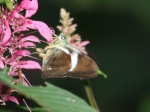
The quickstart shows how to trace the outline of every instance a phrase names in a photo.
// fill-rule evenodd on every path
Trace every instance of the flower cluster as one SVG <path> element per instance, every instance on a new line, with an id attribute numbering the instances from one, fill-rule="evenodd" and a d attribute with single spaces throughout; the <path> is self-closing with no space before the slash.
<path id="1" fill-rule="evenodd" d="M 22 69 L 41 69 L 41 67 L 36 61 L 30 60 L 23 60 L 22 57 L 28 56 L 30 57 L 31 52 L 27 49 L 32 47 L 36 47 L 37 46 L 33 43 L 36 42 L 40 43 L 40 41 L 36 36 L 32 35 L 25 35 L 25 32 L 30 32 L 28 31 L 34 30 L 38 31 L 43 38 L 45 38 L 49 43 L 52 39 L 52 30 L 44 23 L 40 21 L 37 21 L 29 19 L 32 16 L 36 13 L 38 8 L 38 4 L 37 0 L 22 0 L 19 4 L 12 0 L 10 1 L 13 2 L 13 10 L 9 10 L 8 8 L 4 8 L 2 5 L 0 8 L 0 69 L 2 69 L 8 66 L 10 67 L 8 74 L 10 77 L 17 76 L 19 78 L 12 82 L 13 83 L 17 84 L 19 82 L 23 82 L 26 86 L 30 86 L 30 84 L 23 73 L 22 74 Z M 11 94 L 16 91 L 6 86 L 0 82 L 0 102 L 4 105 L 7 103 L 5 102 L 9 100 L 16 103 L 17 104 L 19 104 L 18 99 L 14 96 Z"/>
<path id="2" fill-rule="evenodd" d="M 69 44 L 75 47 L 85 53 L 87 53 L 85 47 L 86 45 L 90 43 L 88 40 L 84 41 L 82 41 L 80 35 L 78 34 L 74 34 L 74 33 L 76 30 L 77 24 L 72 24 L 72 23 L 74 19 L 69 17 L 70 16 L 70 12 L 69 14 L 64 8 L 61 8 L 60 13 L 61 18 L 60 23 L 63 25 L 61 26 L 57 26 L 58 30 L 62 32 L 63 32 L 67 39 Z"/>

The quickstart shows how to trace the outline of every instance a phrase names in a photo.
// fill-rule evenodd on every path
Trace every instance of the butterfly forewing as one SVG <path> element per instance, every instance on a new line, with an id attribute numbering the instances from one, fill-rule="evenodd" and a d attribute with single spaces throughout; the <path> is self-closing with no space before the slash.
<path id="1" fill-rule="evenodd" d="M 66 53 L 62 50 L 57 48 L 52 48 L 54 49 L 48 49 L 46 53 L 48 55 L 44 57 L 43 60 L 42 72 L 42 76 L 43 78 L 58 77 L 64 77 L 64 73 L 65 75 L 71 67 L 71 59 L 70 55 Z"/>
<path id="2" fill-rule="evenodd" d="M 98 76 L 97 75 L 97 73 L 98 67 L 94 60 L 88 56 L 77 49 L 69 45 L 68 44 L 65 38 L 62 37 L 65 37 L 61 35 L 57 37 L 48 45 L 50 46 L 45 47 L 44 50 L 47 53 L 45 54 L 44 55 L 42 69 L 42 76 L 43 78 L 58 77 L 58 78 L 69 77 L 82 79 L 86 79 L 94 77 Z"/>

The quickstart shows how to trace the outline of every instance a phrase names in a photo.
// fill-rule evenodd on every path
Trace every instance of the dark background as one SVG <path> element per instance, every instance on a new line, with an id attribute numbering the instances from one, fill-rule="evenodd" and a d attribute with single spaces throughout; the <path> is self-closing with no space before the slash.
<path id="1" fill-rule="evenodd" d="M 90 40 L 91 44 L 87 46 L 87 50 L 94 54 L 96 60 L 101 70 L 105 72 L 108 76 L 107 80 L 100 76 L 91 80 L 92 87 L 98 104 L 102 112 L 150 112 L 150 65 L 149 61 L 150 55 L 150 43 L 149 45 L 150 37 L 150 1 L 146 0 L 140 1 L 142 0 L 39 0 L 39 7 L 38 12 L 34 15 L 32 19 L 37 20 L 43 21 L 58 32 L 56 26 L 60 24 L 59 21 L 60 18 L 59 13 L 61 7 L 65 8 L 66 10 L 70 12 L 71 17 L 75 17 L 74 23 L 77 23 L 78 25 L 76 33 L 80 34 L 83 40 Z M 81 97 L 87 100 L 82 81 L 75 79 L 68 78 L 64 79 L 48 79 L 44 80 L 68 90 Z M 32 74 L 27 74 L 28 78 L 33 85 L 43 84 L 43 80 L 42 80 L 40 75 L 40 71 L 25 71 Z M 44 45 L 39 47 L 44 47 L 45 43 Z"/>

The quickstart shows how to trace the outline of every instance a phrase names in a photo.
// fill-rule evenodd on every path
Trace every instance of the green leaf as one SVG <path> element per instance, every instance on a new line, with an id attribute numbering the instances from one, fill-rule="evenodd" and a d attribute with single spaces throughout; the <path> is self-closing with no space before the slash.
<path id="1" fill-rule="evenodd" d="M 31 108 L 31 107 L 29 108 L 33 111 L 31 112 L 47 112 L 47 110 L 45 108 L 41 107 L 37 107 Z M 23 106 L 20 106 L 18 107 L 28 112 L 29 110 L 28 111 L 27 107 Z"/>
<path id="2" fill-rule="evenodd" d="M 5 109 L 7 108 L 3 109 L 5 108 L 0 108 L 0 112 L 16 112 L 15 110 L 9 109 Z"/>
<path id="3" fill-rule="evenodd" d="M 13 9 L 13 2 L 10 1 L 12 0 L 4 0 L 7 7 L 11 10 Z"/>
<path id="4" fill-rule="evenodd" d="M 108 78 L 107 74 L 106 74 L 102 71 L 99 69 L 97 72 L 97 74 L 101 75 L 105 78 Z"/>
<path id="5" fill-rule="evenodd" d="M 3 4 L 4 2 L 4 0 L 0 0 L 0 4 Z"/>
<path id="6" fill-rule="evenodd" d="M 91 107 L 83 100 L 77 96 L 73 94 L 72 93 L 55 86 L 51 84 L 47 83 L 45 83 L 46 85 L 46 87 L 41 86 L 37 86 L 27 87 L 22 84 L 14 85 L 11 83 L 13 79 L 7 75 L 7 69 L 4 69 L 4 70 L 0 72 L 0 81 L 1 81 L 7 85 L 19 91 L 19 93 L 20 93 L 28 98 L 33 100 L 41 106 L 45 108 L 46 108 L 47 111 L 54 112 L 96 112 L 96 110 Z"/>
<path id="7" fill-rule="evenodd" d="M 11 10 L 13 9 L 13 2 L 10 1 L 12 0 L 0 0 L 0 4 L 4 4 L 5 3 L 7 7 Z"/>

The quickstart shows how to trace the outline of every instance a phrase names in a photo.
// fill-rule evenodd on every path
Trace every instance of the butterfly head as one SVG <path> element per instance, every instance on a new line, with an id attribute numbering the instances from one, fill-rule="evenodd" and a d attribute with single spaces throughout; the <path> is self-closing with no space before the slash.
<path id="1" fill-rule="evenodd" d="M 60 35 L 55 37 L 55 42 L 53 43 L 57 44 L 61 44 L 65 45 L 68 44 L 66 38 L 66 36 L 65 35 L 61 33 Z"/>

